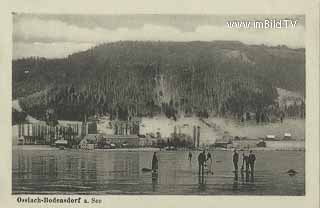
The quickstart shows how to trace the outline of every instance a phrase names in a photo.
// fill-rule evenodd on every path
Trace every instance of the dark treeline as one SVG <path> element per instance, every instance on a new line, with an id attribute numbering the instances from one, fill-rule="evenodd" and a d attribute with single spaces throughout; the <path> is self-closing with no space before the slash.
<path id="1" fill-rule="evenodd" d="M 25 122 L 27 115 L 28 114 L 24 112 L 20 112 L 14 109 L 12 111 L 12 125 L 23 123 Z"/>
<path id="2" fill-rule="evenodd" d="M 276 87 L 295 91 L 304 92 L 305 86 L 304 50 L 295 50 L 284 47 L 273 48 L 264 46 L 249 46 L 236 42 L 117 42 L 98 46 L 87 51 L 74 54 L 64 59 L 54 59 L 32 58 L 13 61 L 13 97 L 19 99 L 23 109 L 31 115 L 39 119 L 45 118 L 46 109 L 54 109 L 59 119 L 82 120 L 85 115 L 109 114 L 114 118 L 125 120 L 133 116 L 151 116 L 162 113 L 175 120 L 178 113 L 193 114 L 203 117 L 213 115 L 241 117 L 245 112 L 262 112 L 267 108 L 275 105 L 274 101 L 278 97 Z"/>

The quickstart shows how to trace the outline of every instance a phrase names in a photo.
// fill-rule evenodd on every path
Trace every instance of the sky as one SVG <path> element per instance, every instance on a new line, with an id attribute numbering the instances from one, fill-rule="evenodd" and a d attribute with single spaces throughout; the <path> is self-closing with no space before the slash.
<path id="1" fill-rule="evenodd" d="M 218 15 L 153 15 L 149 14 L 139 15 L 83 15 L 43 14 L 37 14 L 13 13 L 13 59 L 35 56 L 35 57 L 58 58 L 62 58 L 76 52 L 86 50 L 99 44 L 124 40 L 153 41 L 206 41 L 225 40 L 240 41 L 247 44 L 263 44 L 271 46 L 286 45 L 291 48 L 303 48 L 305 45 L 304 37 L 305 33 L 305 21 L 304 16 L 285 16 L 279 15 L 275 16 L 249 15 L 236 16 Z M 265 19 L 276 20 L 284 19 L 297 20 L 297 26 L 293 27 L 278 29 L 258 29 L 230 28 L 226 25 L 228 21 L 243 20 L 253 21 L 255 20 L 264 21 Z"/>

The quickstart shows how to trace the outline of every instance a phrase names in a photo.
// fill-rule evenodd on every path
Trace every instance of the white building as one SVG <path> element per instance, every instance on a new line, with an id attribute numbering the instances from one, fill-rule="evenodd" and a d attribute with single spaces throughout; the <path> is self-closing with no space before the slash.
<path id="1" fill-rule="evenodd" d="M 80 149 L 91 150 L 95 149 L 98 138 L 99 135 L 94 134 L 91 134 L 87 135 L 80 141 L 79 146 Z"/>

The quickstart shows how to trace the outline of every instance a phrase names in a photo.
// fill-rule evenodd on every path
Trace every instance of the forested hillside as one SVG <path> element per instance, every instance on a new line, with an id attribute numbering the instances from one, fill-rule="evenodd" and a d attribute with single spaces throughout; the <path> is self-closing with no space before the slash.
<path id="1" fill-rule="evenodd" d="M 35 118 L 43 119 L 48 108 L 54 109 L 60 119 L 82 120 L 86 116 L 97 114 L 110 114 L 113 118 L 126 119 L 131 116 L 151 116 L 162 113 L 174 119 L 178 113 L 202 116 L 214 115 L 238 117 L 247 111 L 259 112 L 275 104 L 274 100 L 278 97 L 276 87 L 298 92 L 304 96 L 305 86 L 305 49 L 290 49 L 284 46 L 274 47 L 269 47 L 262 45 L 246 45 L 239 42 L 220 41 L 208 42 L 150 42 L 126 41 L 100 45 L 89 50 L 71 55 L 64 59 L 27 58 L 13 61 L 13 99 L 19 99 L 23 109 Z"/>

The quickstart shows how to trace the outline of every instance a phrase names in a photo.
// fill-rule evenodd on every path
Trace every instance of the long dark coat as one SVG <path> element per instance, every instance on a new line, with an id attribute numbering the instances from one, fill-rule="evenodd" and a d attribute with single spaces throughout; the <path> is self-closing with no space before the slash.
<path id="1" fill-rule="evenodd" d="M 158 168 L 158 160 L 156 155 L 153 155 L 152 164 L 152 170 L 157 170 Z"/>

